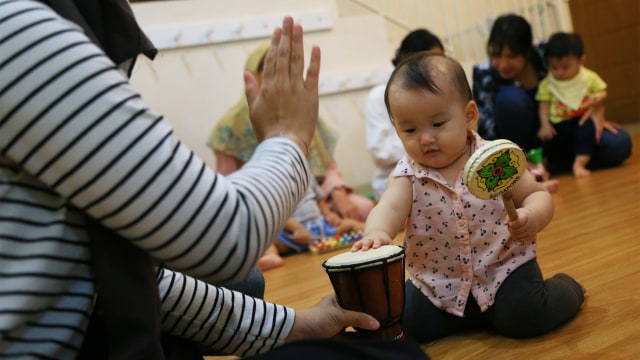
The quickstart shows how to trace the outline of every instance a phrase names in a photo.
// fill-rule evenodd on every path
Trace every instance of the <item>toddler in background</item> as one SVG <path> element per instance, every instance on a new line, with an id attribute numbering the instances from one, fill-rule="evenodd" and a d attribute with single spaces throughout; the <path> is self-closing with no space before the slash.
<path id="1" fill-rule="evenodd" d="M 375 170 L 370 183 L 377 201 L 385 190 L 387 179 L 398 161 L 404 154 L 404 149 L 396 133 L 387 111 L 384 100 L 385 89 L 387 85 L 386 82 L 372 88 L 369 93 L 364 107 L 366 122 L 366 138 L 367 148 L 375 164 Z M 407 57 L 418 52 L 427 51 L 433 54 L 444 54 L 444 46 L 438 37 L 427 29 L 420 28 L 412 31 L 404 37 L 392 60 L 393 67 L 397 67 Z"/>
<path id="2" fill-rule="evenodd" d="M 406 266 L 410 276 L 406 286 L 403 326 L 406 336 L 420 342 L 431 341 L 454 333 L 476 329 L 492 329 L 508 337 L 530 337 L 544 334 L 565 323 L 577 313 L 584 300 L 584 292 L 580 284 L 566 274 L 559 274 L 544 280 L 536 259 L 537 235 L 552 219 L 554 209 L 551 194 L 526 171 L 511 191 L 519 219 L 510 222 L 501 199 L 483 200 L 471 194 L 463 180 L 463 169 L 471 154 L 486 142 L 474 131 L 479 114 L 463 69 L 457 62 L 444 56 L 419 53 L 407 59 L 395 69 L 390 78 L 385 95 L 385 103 L 406 154 L 389 177 L 386 191 L 367 219 L 363 239 L 353 245 L 352 250 L 365 250 L 392 243 L 394 236 L 405 227 Z"/>
<path id="3" fill-rule="evenodd" d="M 283 231 L 279 233 L 277 237 L 258 262 L 258 267 L 263 271 L 283 265 L 285 260 L 281 257 L 307 251 L 311 242 L 339 234 L 362 231 L 365 223 L 354 219 L 342 219 L 338 214 L 331 210 L 327 203 L 318 183 L 312 178 L 308 189 L 304 197 L 296 207 L 293 214 L 286 222 Z"/>
<path id="4" fill-rule="evenodd" d="M 591 173 L 587 168 L 603 130 L 605 121 L 603 100 L 607 97 L 607 84 L 593 71 L 583 66 L 585 59 L 583 42 L 579 34 L 558 32 L 552 35 L 546 45 L 545 54 L 549 72 L 541 82 L 536 95 L 539 105 L 540 128 L 537 136 L 544 141 L 544 153 L 552 157 L 548 159 L 550 164 L 573 161 L 571 168 L 576 178 L 588 177 Z M 567 144 L 573 144 L 574 154 L 568 154 L 563 150 Z"/>

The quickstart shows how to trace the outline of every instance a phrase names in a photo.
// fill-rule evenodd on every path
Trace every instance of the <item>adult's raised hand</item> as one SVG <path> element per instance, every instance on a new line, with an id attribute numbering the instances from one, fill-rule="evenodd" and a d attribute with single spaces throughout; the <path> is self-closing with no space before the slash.
<path id="1" fill-rule="evenodd" d="M 270 47 L 265 57 L 261 86 L 251 74 L 245 72 L 245 91 L 250 108 L 251 120 L 258 141 L 275 136 L 285 136 L 296 142 L 308 156 L 308 145 L 312 140 L 318 116 L 318 81 L 320 65 L 320 50 L 316 45 L 312 48 L 310 61 L 305 78 L 304 73 L 304 56 L 302 27 L 293 23 L 293 19 L 288 16 L 283 19 L 282 28 L 277 28 L 274 32 Z"/>

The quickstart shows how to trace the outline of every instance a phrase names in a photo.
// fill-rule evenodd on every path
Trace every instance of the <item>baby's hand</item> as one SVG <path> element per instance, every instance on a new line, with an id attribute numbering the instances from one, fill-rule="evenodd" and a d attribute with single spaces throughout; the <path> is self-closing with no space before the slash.
<path id="1" fill-rule="evenodd" d="M 538 232 L 538 228 L 530 219 L 530 215 L 529 210 L 523 208 L 517 209 L 518 218 L 512 222 L 507 216 L 505 223 L 508 227 L 510 233 L 515 241 L 524 242 L 534 240 Z"/>
<path id="2" fill-rule="evenodd" d="M 307 229 L 303 227 L 295 230 L 292 234 L 292 238 L 296 243 L 303 244 L 307 244 L 311 242 L 312 238 L 312 236 L 308 229 Z"/>
<path id="3" fill-rule="evenodd" d="M 325 214 L 325 219 L 330 226 L 336 227 L 340 225 L 342 220 L 342 218 L 336 213 L 332 211 Z"/>
<path id="4" fill-rule="evenodd" d="M 371 248 L 374 249 L 378 248 L 383 245 L 387 245 L 392 244 L 392 240 L 389 235 L 381 231 L 374 231 L 376 232 L 369 233 L 364 236 L 364 238 L 354 243 L 350 251 L 356 251 L 361 250 L 365 251 Z"/>
<path id="5" fill-rule="evenodd" d="M 537 134 L 538 138 L 544 141 L 553 139 L 553 138 L 556 134 L 555 130 L 552 125 L 548 124 L 546 124 L 541 126 Z"/>

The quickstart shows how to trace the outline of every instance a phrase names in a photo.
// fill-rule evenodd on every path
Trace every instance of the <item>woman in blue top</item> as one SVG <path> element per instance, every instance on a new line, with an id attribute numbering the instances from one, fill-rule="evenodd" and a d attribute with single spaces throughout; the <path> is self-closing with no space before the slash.
<path id="1" fill-rule="evenodd" d="M 538 103 L 534 98 L 539 84 L 547 72 L 538 48 L 534 47 L 531 27 L 527 20 L 520 16 L 508 13 L 497 18 L 492 27 L 487 45 L 487 50 L 490 58 L 488 62 L 474 67 L 473 76 L 473 92 L 480 111 L 478 131 L 481 136 L 487 139 L 505 138 L 515 142 L 526 151 L 542 146 L 537 134 L 540 123 L 538 116 Z M 631 155 L 631 139 L 628 133 L 613 123 L 605 122 L 604 129 L 595 153 L 587 167 L 598 168 L 618 166 Z M 548 163 L 547 168 L 552 172 L 571 172 L 571 164 Z M 566 152 L 574 152 L 572 144 L 566 144 Z M 552 190 L 557 186 L 547 184 L 547 188 Z"/>

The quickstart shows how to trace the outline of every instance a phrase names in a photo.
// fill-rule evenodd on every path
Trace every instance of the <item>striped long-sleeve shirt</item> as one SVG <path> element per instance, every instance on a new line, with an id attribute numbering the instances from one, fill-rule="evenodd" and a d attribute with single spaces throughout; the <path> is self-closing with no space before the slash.
<path id="1" fill-rule="evenodd" d="M 238 281 L 248 273 L 305 192 L 309 182 L 308 165 L 301 151 L 288 139 L 276 138 L 264 141 L 242 170 L 227 178 L 217 175 L 175 137 L 168 121 L 148 108 L 113 63 L 73 24 L 61 18 L 41 3 L 27 0 L 0 0 L 0 358 L 24 357 L 43 358 L 73 358 L 81 345 L 95 294 L 84 214 L 89 214 L 163 263 L 168 268 L 159 273 L 166 330 L 242 356 L 272 347 L 288 335 L 294 320 L 294 310 L 253 299 L 210 285 Z"/>

